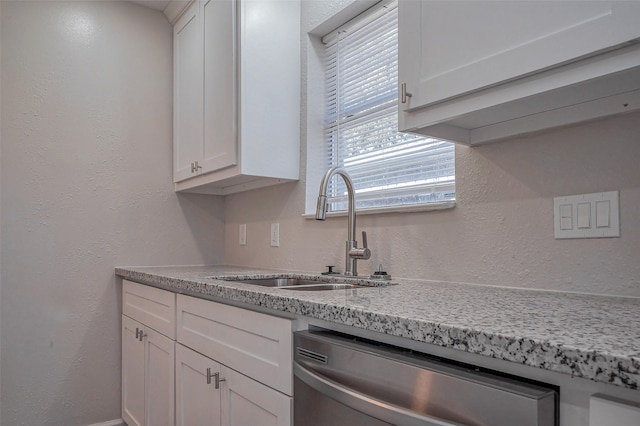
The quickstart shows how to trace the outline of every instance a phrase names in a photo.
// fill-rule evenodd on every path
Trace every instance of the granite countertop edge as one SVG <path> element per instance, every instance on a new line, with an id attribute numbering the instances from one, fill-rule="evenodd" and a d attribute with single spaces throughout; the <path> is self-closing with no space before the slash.
<path id="1" fill-rule="evenodd" d="M 553 295 L 553 293 L 511 288 L 498 288 L 468 284 L 407 280 L 394 281 L 392 286 L 367 289 L 353 293 L 344 290 L 324 292 L 304 292 L 270 288 L 221 280 L 226 277 L 244 279 L 287 275 L 303 278 L 321 278 L 314 274 L 233 267 L 118 267 L 115 271 L 116 275 L 126 279 L 184 294 L 217 298 L 313 318 L 489 357 L 637 390 L 640 383 L 640 331 L 634 331 L 635 335 L 629 335 L 625 330 L 640 330 L 640 299 L 574 294 Z M 533 317 L 530 324 L 526 322 L 529 313 L 521 311 L 531 304 L 533 313 L 538 298 L 541 307 L 548 302 L 545 297 L 555 300 L 566 298 L 566 317 L 558 320 L 568 322 L 565 327 L 536 323 Z M 610 329 L 607 338 L 614 343 L 600 342 L 602 333 L 594 332 L 590 336 L 589 319 L 616 308 L 621 322 Z M 466 302 L 454 300 L 470 292 L 475 299 L 486 297 L 487 301 L 503 298 L 508 301 L 497 307 L 484 307 L 479 301 L 473 317 L 458 319 L 456 303 L 462 305 Z M 498 317 L 513 316 L 519 325 L 493 326 L 492 315 Z M 573 309 L 578 303 L 584 303 L 591 311 L 582 314 Z M 428 306 L 435 293 L 445 302 Z M 548 315 L 540 315 L 541 322 L 549 321 Z M 475 316 L 487 319 L 483 325 Z M 446 302 L 450 298 L 452 306 Z"/>

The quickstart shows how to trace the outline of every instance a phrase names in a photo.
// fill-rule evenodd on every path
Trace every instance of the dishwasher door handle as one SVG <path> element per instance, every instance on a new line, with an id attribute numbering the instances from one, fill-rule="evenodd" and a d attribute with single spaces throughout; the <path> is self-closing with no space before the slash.
<path id="1" fill-rule="evenodd" d="M 315 373 L 304 367 L 295 361 L 293 364 L 294 375 L 315 390 L 351 408 L 383 421 L 398 425 L 414 426 L 468 426 L 463 424 L 440 419 L 418 413 L 402 407 L 379 400 L 338 383 Z"/>

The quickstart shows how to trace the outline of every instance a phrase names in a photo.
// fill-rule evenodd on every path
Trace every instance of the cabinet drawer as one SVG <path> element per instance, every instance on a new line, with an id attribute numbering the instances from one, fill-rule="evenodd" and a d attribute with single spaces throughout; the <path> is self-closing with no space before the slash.
<path id="1" fill-rule="evenodd" d="M 123 280 L 123 314 L 128 316 L 174 340 L 175 338 L 175 294 L 171 292 L 125 280 Z"/>
<path id="2" fill-rule="evenodd" d="M 292 325 L 290 320 L 280 318 L 218 303 L 182 295 L 177 296 L 177 341 L 217 361 L 285 394 L 292 395 Z"/>

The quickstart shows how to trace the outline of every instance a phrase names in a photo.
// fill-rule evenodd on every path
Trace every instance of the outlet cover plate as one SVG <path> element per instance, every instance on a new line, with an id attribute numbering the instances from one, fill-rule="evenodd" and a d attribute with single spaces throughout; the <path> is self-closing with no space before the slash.
<path id="1" fill-rule="evenodd" d="M 240 224 L 239 229 L 239 245 L 244 246 L 247 244 L 246 224 Z"/>
<path id="2" fill-rule="evenodd" d="M 270 240 L 270 245 L 273 247 L 279 247 L 279 223 L 272 223 L 271 225 Z"/>

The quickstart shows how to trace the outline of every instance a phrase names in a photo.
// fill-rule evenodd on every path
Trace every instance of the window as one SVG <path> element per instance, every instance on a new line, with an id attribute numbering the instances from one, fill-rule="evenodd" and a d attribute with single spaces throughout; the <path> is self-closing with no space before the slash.
<path id="1" fill-rule="evenodd" d="M 397 23 L 397 2 L 386 2 L 371 9 L 324 37 L 325 91 L 324 167 L 337 165 L 345 168 L 352 178 L 356 192 L 357 207 L 361 209 L 436 203 L 455 200 L 455 173 L 454 148 L 453 143 L 397 132 L 398 96 Z M 333 179 L 329 189 L 331 211 L 347 210 L 346 188 L 342 179 Z"/>

